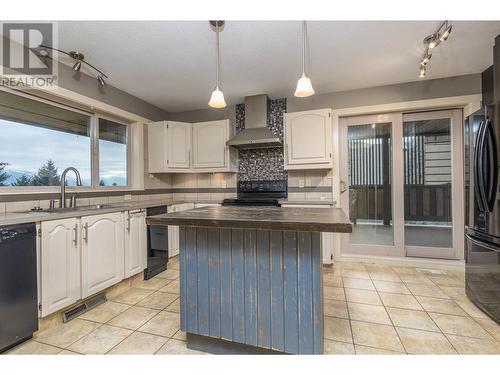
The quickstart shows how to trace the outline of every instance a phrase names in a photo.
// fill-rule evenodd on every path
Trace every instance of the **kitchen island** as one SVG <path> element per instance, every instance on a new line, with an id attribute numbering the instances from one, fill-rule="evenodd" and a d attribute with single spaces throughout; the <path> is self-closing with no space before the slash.
<path id="1" fill-rule="evenodd" d="M 153 225 L 178 225 L 180 229 L 180 300 L 181 330 L 187 332 L 187 347 L 214 353 L 250 353 L 277 352 L 297 354 L 323 354 L 323 313 L 321 232 L 351 232 L 353 227 L 342 210 L 335 208 L 316 208 L 223 206 L 200 208 L 186 211 L 148 217 L 146 222 Z"/>

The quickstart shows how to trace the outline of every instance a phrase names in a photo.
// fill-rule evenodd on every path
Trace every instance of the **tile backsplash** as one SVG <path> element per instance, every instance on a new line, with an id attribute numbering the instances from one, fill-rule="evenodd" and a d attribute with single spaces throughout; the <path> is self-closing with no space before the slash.
<path id="1" fill-rule="evenodd" d="M 257 180 L 274 180 L 276 179 L 287 180 L 287 173 L 284 169 L 283 147 L 277 147 L 275 148 L 241 150 L 239 152 L 239 171 L 238 180 L 242 181 Z M 283 126 L 284 114 L 286 111 L 286 98 L 270 100 L 268 107 L 268 120 L 267 127 L 283 141 Z M 245 119 L 245 107 L 243 103 L 236 106 L 236 131 L 239 132 L 244 129 Z"/>

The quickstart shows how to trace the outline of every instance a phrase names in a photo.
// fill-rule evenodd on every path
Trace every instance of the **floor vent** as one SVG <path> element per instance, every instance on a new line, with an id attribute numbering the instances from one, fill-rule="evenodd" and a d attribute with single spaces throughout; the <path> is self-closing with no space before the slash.
<path id="1" fill-rule="evenodd" d="M 418 272 L 432 274 L 442 275 L 446 275 L 446 271 L 442 270 L 432 269 L 420 268 L 416 268 L 417 273 Z"/>
<path id="2" fill-rule="evenodd" d="M 78 305 L 62 313 L 63 322 L 66 323 L 88 311 L 106 302 L 107 301 L 106 294 L 102 293 L 92 297 Z"/>

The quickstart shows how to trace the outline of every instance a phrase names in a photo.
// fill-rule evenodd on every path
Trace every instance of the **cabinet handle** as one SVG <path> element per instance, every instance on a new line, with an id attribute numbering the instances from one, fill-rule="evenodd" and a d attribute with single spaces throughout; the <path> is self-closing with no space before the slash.
<path id="1" fill-rule="evenodd" d="M 88 243 L 88 223 L 84 223 L 86 224 L 83 227 L 84 234 L 83 236 L 83 240 L 86 242 L 84 243 Z"/>
<path id="2" fill-rule="evenodd" d="M 73 242 L 75 246 L 76 247 L 78 243 L 78 224 L 75 224 L 74 229 L 73 227 L 74 235 Z"/>
<path id="3" fill-rule="evenodd" d="M 130 232 L 131 216 L 130 212 L 129 214 L 128 212 L 127 219 L 127 224 L 126 228 L 127 232 Z"/>

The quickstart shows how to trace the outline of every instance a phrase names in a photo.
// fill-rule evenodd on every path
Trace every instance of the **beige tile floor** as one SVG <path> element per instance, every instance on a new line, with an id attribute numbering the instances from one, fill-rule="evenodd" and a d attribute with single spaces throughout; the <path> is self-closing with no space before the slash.
<path id="1" fill-rule="evenodd" d="M 436 274 L 427 269 L 420 269 L 413 267 L 394 267 L 356 262 L 343 262 L 324 269 L 325 354 L 500 354 L 500 325 L 493 321 L 468 301 L 464 293 L 464 276 L 462 272 L 446 271 Z M 126 292 L 70 322 L 36 334 L 33 339 L 11 350 L 10 354 L 204 354 L 187 348 L 185 342 L 185 334 L 179 330 L 179 276 L 177 259 L 169 263 L 169 270 L 148 281 L 138 281 Z"/>

